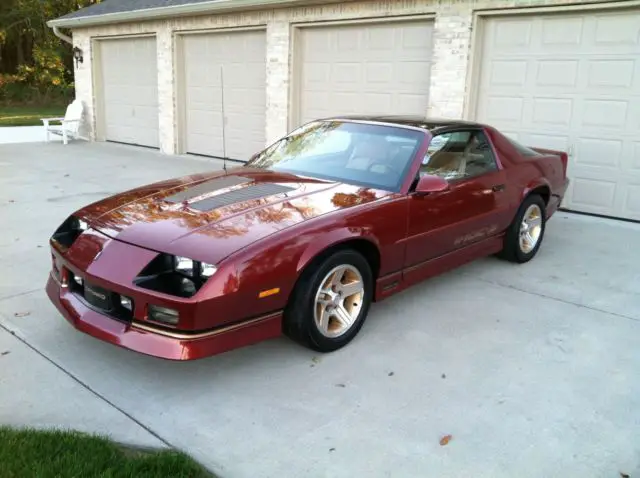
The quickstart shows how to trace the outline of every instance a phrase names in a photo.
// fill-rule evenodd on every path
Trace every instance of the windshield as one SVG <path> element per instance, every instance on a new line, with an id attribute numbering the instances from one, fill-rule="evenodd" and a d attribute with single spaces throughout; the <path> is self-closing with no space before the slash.
<path id="1" fill-rule="evenodd" d="M 400 127 L 352 122 L 332 121 L 317 121 L 304 125 L 270 146 L 248 162 L 246 166 L 284 172 L 397 192 L 425 135 L 422 132 Z"/>

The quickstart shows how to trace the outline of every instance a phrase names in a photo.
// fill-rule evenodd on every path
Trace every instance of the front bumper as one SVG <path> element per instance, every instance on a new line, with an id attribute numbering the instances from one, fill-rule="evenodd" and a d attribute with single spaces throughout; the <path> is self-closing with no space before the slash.
<path id="1" fill-rule="evenodd" d="M 90 307 L 51 273 L 46 286 L 47 295 L 67 321 L 78 330 L 103 341 L 140 353 L 170 360 L 194 360 L 210 356 L 279 336 L 281 332 L 282 313 L 278 312 L 206 331 L 190 333 L 180 333 L 157 328 L 149 324 L 140 323 L 135 321 L 125 322 L 106 316 Z"/>

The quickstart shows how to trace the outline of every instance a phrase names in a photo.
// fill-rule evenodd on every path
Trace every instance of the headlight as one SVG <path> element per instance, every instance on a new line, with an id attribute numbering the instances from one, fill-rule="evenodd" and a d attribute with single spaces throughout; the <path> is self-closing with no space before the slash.
<path id="1" fill-rule="evenodd" d="M 212 276 L 217 270 L 217 269 L 214 265 L 198 261 L 195 261 L 185 257 L 175 256 L 174 259 L 174 269 L 179 272 L 195 279 L 203 279 L 205 280 Z"/>
<path id="2" fill-rule="evenodd" d="M 74 216 L 71 216 L 66 219 L 54 233 L 51 238 L 65 248 L 71 247 L 78 237 L 89 228 L 88 223 Z"/>
<path id="3" fill-rule="evenodd" d="M 204 277 L 208 278 L 212 276 L 217 271 L 217 267 L 211 264 L 203 263 L 201 263 L 201 276 Z"/>
<path id="4" fill-rule="evenodd" d="M 87 222 L 83 220 L 79 219 L 77 219 L 77 226 L 78 230 L 82 232 L 86 231 L 89 227 Z"/>
<path id="5" fill-rule="evenodd" d="M 191 276 L 193 276 L 194 271 L 195 267 L 194 261 L 185 257 L 176 256 L 174 259 L 174 266 L 175 270 L 184 274 Z"/>
<path id="6" fill-rule="evenodd" d="M 180 297 L 192 297 L 205 283 L 212 276 L 218 271 L 215 265 L 180 256 L 174 256 L 167 254 L 160 254 L 139 273 L 134 282 L 137 286 Z"/>

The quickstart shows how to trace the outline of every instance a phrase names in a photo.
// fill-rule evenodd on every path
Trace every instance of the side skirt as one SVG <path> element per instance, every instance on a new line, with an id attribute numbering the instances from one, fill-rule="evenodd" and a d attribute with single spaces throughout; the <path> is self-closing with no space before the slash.
<path id="1" fill-rule="evenodd" d="M 453 269 L 480 258 L 495 254 L 502 250 L 504 235 L 499 235 L 470 245 L 405 269 L 405 270 L 379 278 L 376 285 L 376 302 L 383 300 L 415 284 Z"/>

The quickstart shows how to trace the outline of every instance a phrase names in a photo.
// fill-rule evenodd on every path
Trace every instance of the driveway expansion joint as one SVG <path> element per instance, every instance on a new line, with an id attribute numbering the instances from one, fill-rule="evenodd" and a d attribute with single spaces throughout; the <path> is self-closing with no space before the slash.
<path id="1" fill-rule="evenodd" d="M 16 331 L 9 328 L 4 324 L 0 322 L 0 327 L 54 366 L 92 394 L 119 412 L 139 426 L 167 447 L 171 449 L 178 449 L 153 430 L 120 407 L 92 388 L 71 372 L 66 369 L 31 344 L 23 337 L 19 335 Z"/>
<path id="2" fill-rule="evenodd" d="M 511 285 L 507 285 L 487 279 L 476 277 L 474 277 L 476 280 L 494 285 L 500 287 L 515 290 L 530 295 L 537 296 L 543 298 L 589 310 L 602 313 L 624 319 L 636 322 L 640 322 L 640 318 L 633 317 L 618 313 L 597 308 L 556 297 L 536 292 L 530 291 Z"/>

